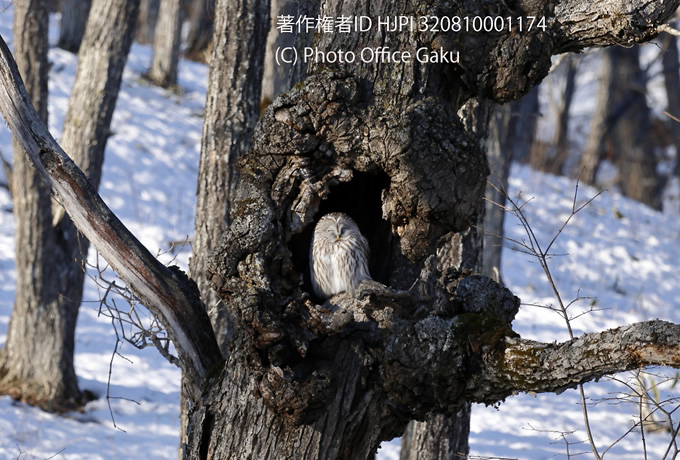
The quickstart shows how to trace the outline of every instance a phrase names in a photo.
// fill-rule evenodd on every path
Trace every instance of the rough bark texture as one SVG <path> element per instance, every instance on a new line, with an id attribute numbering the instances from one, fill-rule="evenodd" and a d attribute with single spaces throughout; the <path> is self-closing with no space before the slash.
<path id="1" fill-rule="evenodd" d="M 51 264 L 58 255 L 54 235 L 51 231 L 51 202 L 48 185 L 44 183 L 24 152 L 21 143 L 15 140 L 13 160 L 13 191 L 15 220 L 17 281 L 14 309 L 9 326 L 7 342 L 0 358 L 0 392 L 52 411 L 70 410 L 81 404 L 81 393 L 78 387 L 73 364 L 75 316 L 64 311 L 64 306 L 53 301 L 59 294 L 59 283 Z M 22 0 L 14 3 L 14 47 L 20 70 L 26 81 L 28 91 L 42 121 L 47 122 L 48 38 L 48 17 L 47 2 L 40 0 Z"/>
<path id="2" fill-rule="evenodd" d="M 147 76 L 151 81 L 160 86 L 165 87 L 176 85 L 177 81 L 177 77 L 181 36 L 182 15 L 181 0 L 162 0 L 160 6 L 155 32 L 152 64 Z"/>
<path id="3" fill-rule="evenodd" d="M 218 1 L 213 40 L 218 46 L 213 47 L 210 69 L 198 178 L 195 232 L 192 244 L 193 251 L 190 263 L 191 276 L 197 283 L 203 301 L 206 307 L 223 354 L 228 354 L 232 323 L 226 310 L 207 279 L 206 268 L 208 255 L 214 248 L 228 224 L 228 211 L 237 175 L 235 163 L 248 149 L 255 125 L 259 114 L 267 28 L 269 20 L 269 2 L 265 0 L 255 0 L 244 2 L 227 1 Z M 187 407 L 185 394 L 181 393 L 181 419 L 180 445 L 186 444 Z"/>
<path id="4" fill-rule="evenodd" d="M 195 233 L 192 245 L 193 251 L 190 265 L 191 277 L 197 281 L 204 302 L 207 306 L 220 344 L 226 350 L 229 325 L 225 309 L 218 305 L 219 299 L 207 280 L 206 265 L 209 253 L 215 248 L 220 237 L 229 224 L 228 212 L 238 175 L 234 164 L 247 151 L 258 119 L 267 29 L 269 22 L 269 2 L 265 0 L 251 0 L 246 2 L 218 1 L 215 27 L 213 55 L 211 59 L 198 180 Z"/>
<path id="5" fill-rule="evenodd" d="M 453 416 L 437 415 L 430 415 L 425 422 L 413 422 L 409 424 L 402 438 L 402 444 L 400 454 L 400 460 L 457 460 L 467 458 L 469 451 L 468 439 L 471 410 L 470 406 L 466 405 Z"/>
<path id="6" fill-rule="evenodd" d="M 422 419 L 432 413 L 454 414 L 467 402 L 485 399 L 474 391 L 477 371 L 500 363 L 494 348 L 505 350 L 505 338 L 514 335 L 507 325 L 518 307 L 513 296 L 488 279 L 455 270 L 453 236 L 476 222 L 487 169 L 475 140 L 463 127 L 454 110 L 468 97 L 480 94 L 503 102 L 529 91 L 547 72 L 552 54 L 590 44 L 595 38 L 578 39 L 574 29 L 592 21 L 591 11 L 570 11 L 557 20 L 547 5 L 527 2 L 522 5 L 527 14 L 549 15 L 547 30 L 523 34 L 387 34 L 374 30 L 369 34 L 317 34 L 314 45 L 325 52 L 383 46 L 387 39 L 392 49 L 437 48 L 461 50 L 459 66 L 408 62 L 335 64 L 310 62 L 312 77 L 271 104 L 257 128 L 251 151 L 239 161 L 241 174 L 231 205 L 231 223 L 209 263 L 210 278 L 236 322 L 236 341 L 220 383 L 213 385 L 191 415 L 186 458 L 237 458 L 271 456 L 318 458 L 367 458 L 374 453 L 379 439 L 401 432 L 410 418 Z M 359 295 L 338 295 L 321 305 L 311 294 L 306 265 L 310 233 L 317 218 L 330 211 L 348 212 L 358 223 L 372 247 L 371 270 L 376 282 L 363 284 Z M 421 4 L 341 1 L 321 4 L 320 15 L 376 15 L 405 11 L 442 16 L 446 14 L 473 15 L 487 12 L 476 2 Z M 616 38 L 634 41 L 653 35 L 649 30 L 626 29 Z M 658 17 L 667 18 L 671 8 Z"/>
<path id="7" fill-rule="evenodd" d="M 122 224 L 101 199 L 86 176 L 60 147 L 52 137 L 34 109 L 19 76 L 18 70 L 4 41 L 0 37 L 0 112 L 12 131 L 24 148 L 29 159 L 42 178 L 49 186 L 52 194 L 68 212 L 75 225 L 84 236 L 91 240 L 101 254 L 111 265 L 139 298 L 162 322 L 175 346 L 186 378 L 187 392 L 192 401 L 197 401 L 202 384 L 221 362 L 221 356 L 196 286 L 177 266 L 167 267 L 159 262 Z M 41 341 L 47 341 L 48 337 L 41 337 Z"/>
<path id="8" fill-rule="evenodd" d="M 92 0 L 60 0 L 60 7 L 61 18 L 60 25 L 60 35 L 58 43 L 59 47 L 74 53 L 78 52 L 85 30 Z"/>

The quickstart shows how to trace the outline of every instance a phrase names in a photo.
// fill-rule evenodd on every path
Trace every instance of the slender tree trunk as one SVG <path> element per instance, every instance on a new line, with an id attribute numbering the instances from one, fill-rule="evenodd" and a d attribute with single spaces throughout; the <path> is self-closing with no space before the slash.
<path id="1" fill-rule="evenodd" d="M 638 47 L 627 48 L 615 47 L 611 49 L 615 64 L 613 68 L 613 80 L 618 83 L 613 89 L 609 103 L 614 109 L 610 119 L 611 126 L 609 133 L 614 153 L 614 161 L 618 170 L 617 184 L 624 195 L 642 202 L 656 209 L 661 209 L 661 195 L 662 183 L 656 171 L 657 162 L 653 146 L 648 135 L 651 129 L 650 111 L 646 101 L 646 77 L 640 67 Z"/>
<path id="2" fill-rule="evenodd" d="M 155 30 L 158 19 L 159 11 L 161 0 L 140 0 L 139 13 L 137 21 L 137 25 L 135 35 L 135 40 L 141 44 L 150 44 L 154 42 Z"/>
<path id="3" fill-rule="evenodd" d="M 210 54 L 209 48 L 213 34 L 213 24 L 216 14 L 216 0 L 193 0 L 189 22 L 189 31 L 187 37 L 187 45 L 184 53 L 186 58 L 202 62 L 206 62 Z"/>
<path id="4" fill-rule="evenodd" d="M 218 3 L 213 42 L 218 44 L 211 59 L 198 179 L 195 233 L 190 267 L 192 278 L 196 280 L 210 315 L 220 344 L 226 352 L 228 329 L 228 320 L 215 292 L 210 286 L 206 273 L 207 257 L 228 225 L 228 211 L 238 174 L 235 163 L 248 149 L 258 117 L 267 29 L 269 25 L 269 2 L 265 0 L 253 0 L 243 3 L 237 3 L 224 0 Z"/>
<path id="5" fill-rule="evenodd" d="M 569 128 L 570 110 L 575 90 L 575 82 L 578 65 L 578 58 L 575 56 L 567 56 L 565 64 L 565 86 L 561 100 L 562 102 L 558 108 L 556 117 L 557 121 L 555 133 L 553 140 L 553 146 L 554 152 L 548 159 L 548 164 L 545 165 L 545 170 L 554 174 L 560 175 L 564 173 L 564 166 L 569 156 Z"/>
<path id="6" fill-rule="evenodd" d="M 73 366 L 73 359 L 75 316 L 68 314 L 63 305 L 54 301 L 60 294 L 59 275 L 52 268 L 59 254 L 55 249 L 56 242 L 51 229 L 51 200 L 48 187 L 28 160 L 20 145 L 14 141 L 13 193 L 16 231 L 16 262 L 17 278 L 15 304 L 10 323 L 6 345 L 0 357 L 0 392 L 49 410 L 62 411 L 79 406 L 81 398 Z M 47 120 L 48 40 L 48 19 L 47 2 L 43 0 L 22 0 L 14 2 L 14 47 L 19 67 L 32 100 L 42 120 Z"/>
<path id="7" fill-rule="evenodd" d="M 17 230 L 17 235 L 34 234 L 49 241 L 50 256 L 31 261 L 31 270 L 37 270 L 45 275 L 29 277 L 29 286 L 17 287 L 17 304 L 12 316 L 12 324 L 23 324 L 20 332 L 10 332 L 4 355 L 5 381 L 12 385 L 11 390 L 14 396 L 56 411 L 71 409 L 82 403 L 73 368 L 73 349 L 76 320 L 82 297 L 84 274 L 83 260 L 87 257 L 89 244 L 78 232 L 61 206 L 42 203 L 47 208 L 26 216 L 17 214 L 18 225 L 26 225 L 30 230 Z M 79 62 L 62 136 L 62 146 L 86 173 L 92 184 L 97 187 L 100 179 L 106 141 L 125 63 L 131 42 L 139 0 L 94 0 L 90 16 L 79 54 Z M 16 375 L 20 369 L 31 369 L 32 374 L 43 376 L 49 383 L 32 384 L 36 377 Z M 18 240 L 17 247 L 23 252 L 33 247 Z M 31 296 L 26 302 L 22 295 Z M 45 394 L 45 388 L 52 389 Z"/>
<path id="8" fill-rule="evenodd" d="M 157 25 L 156 25 L 154 41 L 153 56 L 151 67 L 148 73 L 148 78 L 157 85 L 164 87 L 172 86 L 177 84 L 177 79 L 179 55 L 181 37 L 182 13 L 181 0 L 162 0 L 160 6 Z"/>
<path id="9" fill-rule="evenodd" d="M 273 0 L 271 3 L 271 26 L 267 38 L 267 52 L 264 62 L 264 69 L 262 89 L 262 107 L 266 108 L 276 97 L 289 89 L 291 80 L 292 64 L 277 60 L 276 55 L 277 49 L 281 49 L 295 46 L 295 33 L 281 33 L 277 26 L 279 16 L 296 16 L 297 8 L 297 2 L 290 0 Z"/>
<path id="10" fill-rule="evenodd" d="M 100 180 L 106 142 L 111 133 L 110 126 L 120 87 L 123 71 L 131 45 L 139 6 L 139 0 L 94 0 L 83 43 L 79 56 L 78 67 L 65 119 L 61 142 L 63 147 L 85 173 L 96 190 Z"/>
<path id="11" fill-rule="evenodd" d="M 604 157 L 604 144 L 605 138 L 608 128 L 608 123 L 612 110 L 612 101 L 611 94 L 615 83 L 614 76 L 614 48 L 610 48 L 601 51 L 601 62 L 599 88 L 597 105 L 590 126 L 590 131 L 586 146 L 581 158 L 580 170 L 579 174 L 580 180 L 587 184 L 595 184 L 598 170 L 601 163 Z"/>
<path id="12" fill-rule="evenodd" d="M 514 141 L 511 146 L 512 154 L 512 160 L 524 164 L 529 163 L 534 143 L 539 115 L 539 87 L 537 86 L 520 99 L 512 103 L 513 120 L 513 136 Z"/>
<path id="13" fill-rule="evenodd" d="M 58 44 L 59 47 L 74 53 L 78 52 L 85 30 L 92 0 L 61 0 L 60 5 L 61 16 L 60 29 L 60 36 Z"/>
<path id="14" fill-rule="evenodd" d="M 677 43 L 677 38 L 671 35 L 666 35 L 663 40 L 662 51 L 663 53 L 662 58 L 664 81 L 668 104 L 666 108 L 667 112 L 675 118 L 680 119 L 680 62 Z M 672 144 L 675 148 L 676 154 L 674 171 L 674 175 L 680 177 L 680 121 L 669 118 L 665 120 L 672 137 Z"/>

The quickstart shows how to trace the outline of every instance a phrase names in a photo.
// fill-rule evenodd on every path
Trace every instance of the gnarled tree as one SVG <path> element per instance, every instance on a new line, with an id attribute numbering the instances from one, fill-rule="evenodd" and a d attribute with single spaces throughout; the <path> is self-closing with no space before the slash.
<path id="1" fill-rule="evenodd" d="M 77 225 L 167 327 L 186 373 L 185 385 L 192 404 L 184 458 L 369 458 L 381 442 L 401 433 L 410 419 L 422 419 L 433 413 L 452 414 L 467 402 L 496 403 L 519 391 L 556 392 L 613 372 L 649 365 L 680 366 L 680 326 L 655 320 L 577 338 L 562 344 L 533 342 L 517 336 L 509 326 L 519 307 L 518 299 L 489 278 L 458 268 L 463 233 L 478 220 L 488 167 L 476 140 L 458 118 L 456 109 L 474 94 L 501 102 L 521 97 L 547 75 L 552 55 L 591 46 L 631 44 L 652 38 L 677 7 L 679 2 L 522 2 L 485 6 L 473 1 L 335 1 L 323 2 L 321 16 L 392 15 L 545 17 L 545 27 L 514 33 L 436 33 L 414 31 L 316 35 L 315 46 L 324 52 L 374 50 L 388 43 L 392 50 L 411 51 L 413 60 L 356 62 L 346 65 L 312 64 L 312 76 L 272 103 L 256 129 L 250 152 L 239 160 L 240 175 L 230 204 L 231 223 L 208 262 L 209 277 L 237 325 L 229 355 L 221 358 L 194 285 L 179 272 L 159 266 L 114 218 L 48 134 L 29 104 L 4 46 L 0 66 L 0 110 Z M 357 294 L 341 293 L 322 303 L 310 293 L 307 256 L 312 225 L 329 210 L 351 213 L 371 243 L 373 281 L 363 282 Z M 416 52 L 452 56 L 452 63 L 420 62 Z"/>

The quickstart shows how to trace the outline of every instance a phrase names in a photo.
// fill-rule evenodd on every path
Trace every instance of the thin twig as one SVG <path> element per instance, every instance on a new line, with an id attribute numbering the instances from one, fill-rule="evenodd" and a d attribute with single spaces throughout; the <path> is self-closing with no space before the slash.
<path id="1" fill-rule="evenodd" d="M 671 35 L 678 37 L 680 37 L 680 32 L 679 30 L 674 28 L 668 24 L 663 24 L 656 27 L 658 33 L 659 32 L 665 32 Z"/>

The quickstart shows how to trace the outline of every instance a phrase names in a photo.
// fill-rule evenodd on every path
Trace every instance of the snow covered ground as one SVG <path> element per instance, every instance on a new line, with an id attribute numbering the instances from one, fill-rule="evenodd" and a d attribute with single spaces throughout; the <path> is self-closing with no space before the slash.
<path id="1" fill-rule="evenodd" d="M 150 87 L 140 77 L 152 60 L 149 47 L 133 45 L 112 126 L 115 133 L 108 142 L 101 189 L 102 197 L 151 251 L 165 253 L 174 241 L 181 241 L 192 234 L 196 181 L 207 68 L 183 60 L 180 65 L 181 95 Z M 550 264 L 558 287 L 565 300 L 588 297 L 570 308 L 575 335 L 653 318 L 680 321 L 676 308 L 680 301 L 680 220 L 654 212 L 613 192 L 605 192 L 575 217 L 557 241 Z M 85 413 L 58 417 L 0 397 L 0 459 L 175 459 L 178 441 L 179 389 L 180 372 L 151 348 L 140 352 L 125 344 L 113 362 L 110 395 L 113 411 L 115 426 L 104 398 L 88 403 Z M 560 395 L 519 395 L 496 407 L 474 406 L 470 442 L 473 457 L 533 459 L 561 458 L 588 451 L 577 391 L 570 390 Z M 507 285 L 525 303 L 513 325 L 523 337 L 550 342 L 569 338 L 563 319 L 552 310 L 533 305 L 556 305 L 550 288 L 536 261 L 509 245 L 503 253 L 502 274 Z M 99 294 L 97 287 L 89 281 L 77 325 L 75 364 L 81 387 L 104 397 L 115 338 L 110 321 L 97 315 Z M 523 208 L 540 241 L 548 242 L 571 211 L 575 182 L 538 173 L 516 165 L 511 172 L 510 196 L 534 199 Z M 595 439 L 601 451 L 627 432 L 634 424 L 639 408 L 614 398 L 627 388 L 608 378 L 585 386 L 586 396 L 595 404 L 590 414 Z M 4 344 L 13 303 L 15 282 L 12 203 L 7 190 L 0 188 L 0 347 Z M 50 129 L 58 137 L 75 73 L 76 57 L 53 47 L 48 58 L 53 62 L 50 80 Z M 607 455 L 619 459 L 641 459 L 645 454 L 639 431 L 634 431 L 617 443 Z M 646 434 L 645 445 L 650 458 L 662 458 L 669 440 L 668 433 Z M 0 34 L 11 43 L 12 8 L 0 12 Z M 526 239 L 517 221 L 508 215 L 505 227 L 506 235 L 517 240 Z M 382 460 L 399 458 L 397 440 L 383 445 L 377 457 Z M 186 267 L 190 251 L 188 247 L 160 256 Z M 3 123 L 0 127 L 0 151 L 11 156 L 10 135 Z M 583 185 L 579 190 L 579 204 L 598 192 Z M 56 41 L 57 20 L 52 17 L 51 38 Z M 658 369 L 659 373 L 675 376 L 674 370 Z M 630 373 L 618 377 L 629 381 Z"/>

